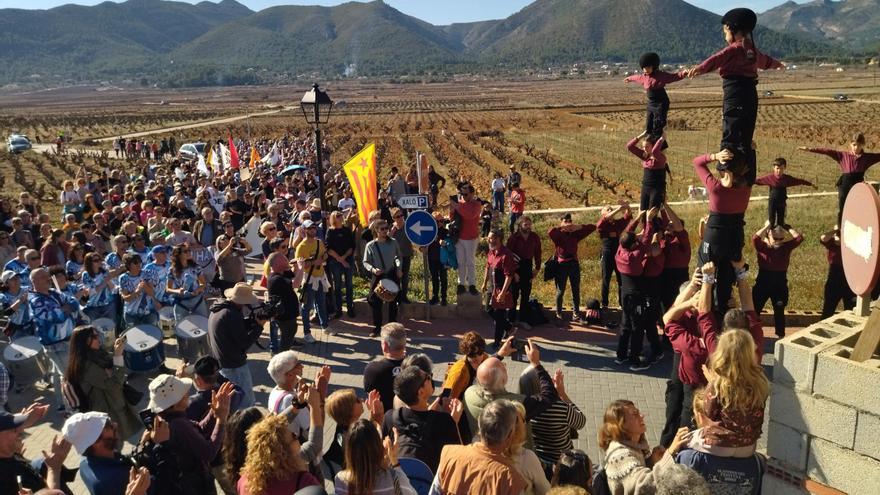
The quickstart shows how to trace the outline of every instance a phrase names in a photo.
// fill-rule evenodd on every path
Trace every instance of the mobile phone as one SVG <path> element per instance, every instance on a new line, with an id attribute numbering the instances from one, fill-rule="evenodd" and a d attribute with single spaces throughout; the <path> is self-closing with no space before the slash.
<path id="1" fill-rule="evenodd" d="M 455 194 L 457 195 L 449 195 L 450 201 L 454 202 L 458 202 L 459 200 L 459 195 Z"/>
<path id="2" fill-rule="evenodd" d="M 147 408 L 139 412 L 139 416 L 144 426 L 147 430 L 152 430 L 155 417 L 155 413 L 151 409 Z"/>

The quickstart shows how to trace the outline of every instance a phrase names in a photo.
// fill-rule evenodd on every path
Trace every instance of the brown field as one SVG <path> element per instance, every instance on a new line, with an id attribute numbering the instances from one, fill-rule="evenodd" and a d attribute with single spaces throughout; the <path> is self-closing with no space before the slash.
<path id="1" fill-rule="evenodd" d="M 413 163 L 416 152 L 422 152 L 450 184 L 441 198 L 453 193 L 454 178 L 470 179 L 486 197 L 491 176 L 515 164 L 523 174 L 529 209 L 570 208 L 638 197 L 641 173 L 638 160 L 623 149 L 628 138 L 639 133 L 643 124 L 643 97 L 640 87 L 621 83 L 622 75 L 601 79 L 574 79 L 495 81 L 475 78 L 440 84 L 402 84 L 355 82 L 330 82 L 324 88 L 339 103 L 324 131 L 338 166 L 369 142 L 377 143 L 382 178 L 392 166 Z M 60 158 L 51 153 L 0 154 L 0 190 L 9 197 L 24 189 L 35 193 L 53 211 L 60 183 L 82 166 L 94 172 L 110 167 L 134 170 L 137 164 L 107 157 L 110 142 L 96 140 L 130 133 L 149 132 L 148 141 L 173 135 L 179 143 L 231 135 L 247 139 L 308 132 L 297 103 L 307 86 L 296 87 L 211 88 L 174 91 L 83 87 L 37 92 L 0 95 L 0 136 L 19 130 L 38 142 L 50 143 L 60 131 L 72 137 L 75 151 Z M 788 158 L 791 174 L 817 182 L 820 190 L 832 191 L 838 174 L 836 165 L 825 157 L 796 151 L 796 146 L 842 146 L 856 129 L 866 132 L 870 150 L 880 141 L 880 90 L 873 71 L 836 73 L 829 69 L 801 70 L 766 75 L 759 86 L 759 94 L 771 89 L 775 96 L 761 99 L 756 138 L 762 171 L 769 171 L 769 162 L 778 155 Z M 685 199 L 688 185 L 697 183 L 690 162 L 695 155 L 715 150 L 720 134 L 720 85 L 716 75 L 670 85 L 669 159 L 674 178 L 669 187 L 669 200 Z M 821 249 L 814 240 L 834 220 L 835 197 L 792 201 L 792 221 L 811 239 L 792 264 L 792 284 L 803 283 L 804 290 L 793 291 L 790 306 L 803 309 L 815 308 L 820 302 L 825 269 Z M 584 295 L 597 293 L 598 264 L 595 258 L 595 239 L 586 245 Z M 749 231 L 757 230 L 764 216 L 765 204 L 755 202 L 749 212 Z M 682 208 L 690 226 L 695 224 L 704 206 Z M 839 103 L 829 98 L 838 93 L 847 93 L 854 101 Z M 552 300 L 549 284 L 538 289 L 543 301 Z M 185 130 L 161 131 L 171 126 L 208 123 Z M 252 115 L 235 121 L 210 124 L 213 120 Z M 539 225 L 545 229 L 552 219 L 543 217 Z M 802 206 L 813 213 L 797 213 Z"/>

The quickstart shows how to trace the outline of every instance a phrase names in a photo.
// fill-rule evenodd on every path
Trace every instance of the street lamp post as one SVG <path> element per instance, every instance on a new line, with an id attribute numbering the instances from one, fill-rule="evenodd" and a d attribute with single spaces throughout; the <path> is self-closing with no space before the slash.
<path id="1" fill-rule="evenodd" d="M 301 101 L 301 108 L 307 122 L 314 126 L 314 130 L 316 151 L 316 169 L 318 180 L 318 192 L 321 205 L 322 215 L 326 215 L 327 211 L 324 190 L 323 163 L 322 150 L 322 142 L 320 125 L 327 123 L 334 103 L 326 93 L 319 89 L 319 85 L 315 83 L 310 91 L 306 92 Z"/>

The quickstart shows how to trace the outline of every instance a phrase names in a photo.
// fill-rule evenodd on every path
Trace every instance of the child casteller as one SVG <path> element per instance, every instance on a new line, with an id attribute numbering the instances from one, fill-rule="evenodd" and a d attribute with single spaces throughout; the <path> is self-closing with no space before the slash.
<path id="1" fill-rule="evenodd" d="M 756 123 L 758 104 L 757 88 L 758 70 L 786 69 L 782 63 L 758 51 L 753 40 L 753 32 L 757 23 L 757 16 L 752 10 L 745 8 L 737 8 L 729 11 L 722 17 L 723 33 L 728 46 L 708 58 L 696 67 L 687 72 L 689 78 L 717 70 L 723 81 L 723 108 L 721 149 L 729 149 L 737 155 L 735 159 L 744 159 L 749 167 L 745 178 L 750 185 L 754 183 L 756 176 L 756 158 L 751 148 Z"/>

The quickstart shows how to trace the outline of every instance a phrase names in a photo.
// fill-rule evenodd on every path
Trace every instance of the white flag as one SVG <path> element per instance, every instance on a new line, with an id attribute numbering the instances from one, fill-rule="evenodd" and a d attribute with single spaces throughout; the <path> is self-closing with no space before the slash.
<path id="1" fill-rule="evenodd" d="M 262 163 L 267 164 L 274 167 L 280 162 L 280 158 L 276 142 L 273 146 L 271 150 L 261 161 Z"/>
<path id="2" fill-rule="evenodd" d="M 219 148 L 220 170 L 222 173 L 226 169 L 229 164 L 231 160 L 229 151 L 227 147 L 222 144 L 224 143 L 218 143 Z"/>
<path id="3" fill-rule="evenodd" d="M 204 156 L 200 155 L 199 153 L 197 168 L 200 173 L 206 176 L 210 176 L 210 173 L 207 167 Z"/>

